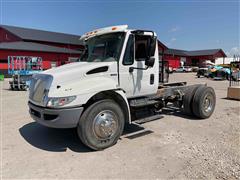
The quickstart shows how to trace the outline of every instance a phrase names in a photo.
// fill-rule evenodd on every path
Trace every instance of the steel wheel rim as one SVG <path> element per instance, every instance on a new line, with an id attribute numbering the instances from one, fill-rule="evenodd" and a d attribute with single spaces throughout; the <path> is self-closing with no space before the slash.
<path id="1" fill-rule="evenodd" d="M 213 97 L 210 95 L 206 95 L 204 98 L 203 105 L 204 111 L 207 113 L 211 112 L 213 108 Z"/>
<path id="2" fill-rule="evenodd" d="M 95 137 L 101 140 L 105 140 L 109 139 L 115 135 L 117 131 L 119 125 L 117 119 L 117 117 L 115 113 L 109 110 L 106 110 L 102 111 L 98 114 L 97 115 L 94 119 L 93 126 L 93 130 Z"/>

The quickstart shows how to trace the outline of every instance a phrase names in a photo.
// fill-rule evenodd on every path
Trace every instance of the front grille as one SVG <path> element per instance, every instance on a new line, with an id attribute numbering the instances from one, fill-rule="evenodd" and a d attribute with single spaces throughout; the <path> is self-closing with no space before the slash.
<path id="1" fill-rule="evenodd" d="M 46 105 L 46 102 L 44 102 L 45 98 L 48 94 L 49 89 L 51 85 L 53 79 L 51 75 L 39 74 L 35 74 L 37 75 L 34 75 L 31 81 L 29 92 L 29 99 L 34 103 L 38 105 L 42 105 L 42 106 Z"/>

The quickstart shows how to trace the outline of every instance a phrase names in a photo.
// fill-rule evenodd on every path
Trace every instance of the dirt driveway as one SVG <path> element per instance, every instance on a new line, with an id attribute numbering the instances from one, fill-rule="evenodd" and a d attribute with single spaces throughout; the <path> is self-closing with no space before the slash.
<path id="1" fill-rule="evenodd" d="M 27 92 L 15 91 L 8 91 L 8 81 L 1 82 L 2 104 L 1 134 L 2 168 L 2 179 L 84 179 L 88 178 L 109 179 L 117 178 L 128 179 L 154 179 L 158 178 L 189 179 L 196 178 L 207 179 L 228 178 L 236 179 L 240 178 L 240 120 L 239 116 L 240 108 L 240 101 L 226 100 L 228 81 L 214 81 L 203 78 L 197 79 L 193 73 L 185 74 L 170 74 L 171 81 L 186 81 L 190 84 L 201 83 L 206 82 L 215 89 L 217 97 L 217 105 L 214 114 L 208 120 L 197 120 L 180 114 L 176 112 L 168 112 L 167 110 L 162 119 L 144 124 L 140 127 L 135 125 L 128 128 L 128 129 L 115 146 L 103 151 L 95 152 L 88 149 L 80 142 L 74 129 L 63 130 L 59 129 L 50 129 L 37 124 L 29 117 L 27 103 Z"/>

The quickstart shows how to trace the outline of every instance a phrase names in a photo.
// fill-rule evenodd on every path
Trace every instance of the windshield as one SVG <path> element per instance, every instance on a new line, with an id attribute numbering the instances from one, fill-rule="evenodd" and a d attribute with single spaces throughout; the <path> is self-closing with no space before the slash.
<path id="1" fill-rule="evenodd" d="M 102 35 L 94 37 L 91 38 L 86 41 L 85 46 L 85 50 L 83 54 L 80 58 L 80 61 L 91 62 L 103 62 L 118 61 L 120 56 L 121 51 L 124 38 L 124 33 L 122 32 L 118 33 L 114 33 Z"/>

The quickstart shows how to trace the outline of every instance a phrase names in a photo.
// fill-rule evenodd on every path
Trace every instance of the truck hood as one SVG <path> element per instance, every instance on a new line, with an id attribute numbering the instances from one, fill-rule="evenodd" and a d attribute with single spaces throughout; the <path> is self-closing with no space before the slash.
<path id="1" fill-rule="evenodd" d="M 117 62 L 90 62 L 92 63 L 86 62 L 75 62 L 69 64 L 63 65 L 59 67 L 53 68 L 42 72 L 41 74 L 51 75 L 53 78 L 53 84 L 60 84 L 73 81 L 80 80 L 87 77 L 87 76 L 91 76 L 95 75 L 99 76 L 101 74 L 99 73 L 104 73 L 104 75 L 112 73 L 117 73 L 112 70 L 117 68 L 111 68 L 115 66 L 117 67 Z M 94 72 L 89 75 L 87 74 L 89 71 L 94 70 L 102 67 L 108 67 L 106 71 L 104 72 L 92 71 Z"/>
<path id="2" fill-rule="evenodd" d="M 91 63 L 83 62 L 77 62 L 68 64 L 55 68 L 50 69 L 38 74 L 34 74 L 30 84 L 29 97 L 30 101 L 35 104 L 41 106 L 46 106 L 47 101 L 47 97 L 59 97 L 74 96 L 78 95 L 77 99 L 73 103 L 68 105 L 78 105 L 86 102 L 93 94 L 106 90 L 112 89 L 116 89 L 118 84 L 117 67 L 117 62 L 95 62 Z"/>

